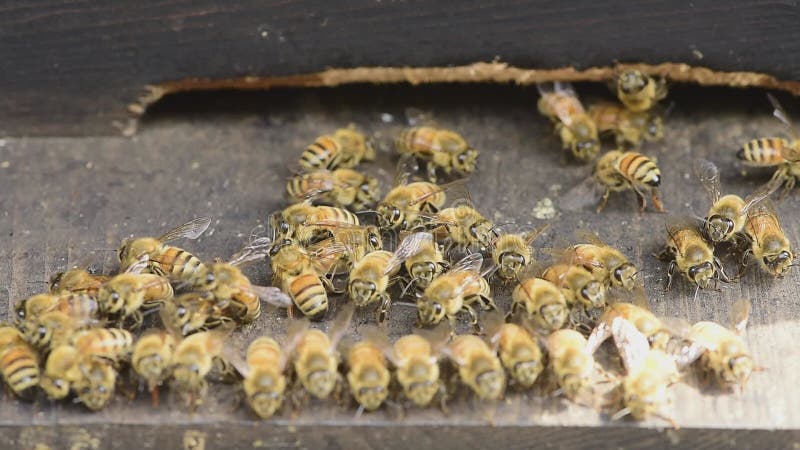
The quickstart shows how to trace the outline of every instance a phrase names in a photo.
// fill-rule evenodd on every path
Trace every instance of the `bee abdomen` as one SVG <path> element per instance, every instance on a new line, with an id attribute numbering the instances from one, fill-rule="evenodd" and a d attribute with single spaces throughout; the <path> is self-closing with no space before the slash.
<path id="1" fill-rule="evenodd" d="M 332 169 L 337 166 L 341 157 L 340 145 L 338 141 L 330 136 L 320 136 L 310 145 L 306 149 L 301 155 L 300 161 L 300 165 L 307 170 L 324 169 Z"/>
<path id="2" fill-rule="evenodd" d="M 293 278 L 289 283 L 288 290 L 293 299 L 295 304 L 301 311 L 304 315 L 313 318 L 319 317 L 327 311 L 328 307 L 328 301 L 327 294 L 324 287 L 316 274 L 306 273 Z"/>
<path id="3" fill-rule="evenodd" d="M 784 162 L 783 154 L 783 150 L 789 146 L 788 141 L 782 138 L 759 138 L 746 142 L 743 146 L 737 153 L 737 158 L 752 164 L 768 166 L 776 165 Z"/>
<path id="4" fill-rule="evenodd" d="M 35 354 L 30 348 L 25 345 L 20 345 L 9 348 L 5 351 L 0 359 L 0 367 L 3 377 L 14 392 L 19 394 L 34 386 L 38 385 L 40 376 L 40 371 Z"/>
<path id="5" fill-rule="evenodd" d="M 660 170 L 651 159 L 641 154 L 634 152 L 628 152 L 621 156 L 618 162 L 619 172 L 631 182 L 636 182 L 655 187 L 660 186 L 661 178 Z"/>

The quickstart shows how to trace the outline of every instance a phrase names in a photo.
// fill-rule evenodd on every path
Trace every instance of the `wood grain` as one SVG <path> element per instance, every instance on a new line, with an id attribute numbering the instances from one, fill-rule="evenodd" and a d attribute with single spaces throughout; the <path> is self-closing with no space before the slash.
<path id="1" fill-rule="evenodd" d="M 278 91 L 265 94 L 210 94 L 179 98 L 158 107 L 134 139 L 112 138 L 6 139 L 0 148 L 0 286 L 8 286 L 9 295 L 0 294 L 0 317 L 8 317 L 9 304 L 44 288 L 39 282 L 97 249 L 112 249 L 125 236 L 154 234 L 199 214 L 215 217 L 209 232 L 198 241 L 184 243 L 187 249 L 204 258 L 224 257 L 236 251 L 267 214 L 281 207 L 286 166 L 319 134 L 351 122 L 383 137 L 397 128 L 407 106 L 433 112 L 438 123 L 459 130 L 482 152 L 479 171 L 471 181 L 473 201 L 496 222 L 515 221 L 524 225 L 552 224 L 550 230 L 536 243 L 543 248 L 571 239 L 576 228 L 591 228 L 626 252 L 642 270 L 653 310 L 663 315 L 726 321 L 728 307 L 741 296 L 752 298 L 754 310 L 747 336 L 756 362 L 768 370 L 754 374 L 742 396 L 697 390 L 688 384 L 675 386 L 672 412 L 682 430 L 665 432 L 663 422 L 611 422 L 604 416 L 553 397 L 512 392 L 504 403 L 491 407 L 463 398 L 452 400 L 449 417 L 436 410 L 409 410 L 402 421 L 386 410 L 354 419 L 352 410 L 317 403 L 293 417 L 287 413 L 265 423 L 253 419 L 244 406 L 232 407 L 233 389 L 219 385 L 198 414 L 190 415 L 166 403 L 154 410 L 143 393 L 131 401 L 121 395 L 101 414 L 89 414 L 77 405 L 39 401 L 30 405 L 5 396 L 0 409 L 0 445 L 44 443 L 58 449 L 81 439 L 98 439 L 101 448 L 126 448 L 133 442 L 142 447 L 174 448 L 183 445 L 186 432 L 203 431 L 207 449 L 270 446 L 281 448 L 405 448 L 412 443 L 417 447 L 486 448 L 527 448 L 535 444 L 564 448 L 618 448 L 677 445 L 694 448 L 785 448 L 800 444 L 800 403 L 797 337 L 800 333 L 800 312 L 794 291 L 800 279 L 797 269 L 778 281 L 751 270 L 740 282 L 694 296 L 693 288 L 680 279 L 670 293 L 662 293 L 666 266 L 650 256 L 663 244 L 665 215 L 637 213 L 633 195 L 613 197 L 604 213 L 560 211 L 555 220 L 535 220 L 533 206 L 547 196 L 557 202 L 562 193 L 589 173 L 587 166 L 563 165 L 558 143 L 547 122 L 535 112 L 535 88 L 445 86 L 417 88 L 352 87 L 332 90 Z M 763 95 L 737 91 L 680 89 L 672 96 L 677 106 L 667 122 L 667 140 L 643 149 L 658 160 L 664 174 L 663 200 L 672 213 L 700 214 L 707 205 L 703 192 L 691 174 L 691 158 L 701 155 L 720 164 L 725 191 L 746 194 L 770 176 L 754 170 L 744 178 L 733 159 L 737 146 L 747 139 L 781 132 Z M 282 336 L 288 323 L 283 312 L 268 311 L 256 325 L 235 336 L 241 346 L 262 332 Z M 800 235 L 796 194 L 779 205 L 788 237 L 796 244 Z M 391 334 L 396 335 L 412 330 L 413 310 L 396 307 L 391 316 Z M 374 171 L 386 182 L 392 179 L 392 156 L 381 152 Z M 115 265 L 113 253 L 97 251 L 95 264 L 109 272 Z M 254 266 L 248 272 L 257 282 L 266 283 L 265 266 Z M 586 98 L 606 95 L 605 89 L 578 87 Z M 507 308 L 509 293 L 498 290 L 497 301 Z M 395 122 L 382 123 L 381 114 L 391 114 Z M 365 321 L 372 313 L 365 311 L 357 317 Z"/>

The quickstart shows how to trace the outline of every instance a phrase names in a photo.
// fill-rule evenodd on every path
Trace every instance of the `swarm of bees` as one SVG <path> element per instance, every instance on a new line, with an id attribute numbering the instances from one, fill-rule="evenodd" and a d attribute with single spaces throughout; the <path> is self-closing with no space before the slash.
<path id="1" fill-rule="evenodd" d="M 202 406 L 213 379 L 239 384 L 244 402 L 262 419 L 313 402 L 350 400 L 360 414 L 389 406 L 416 408 L 438 404 L 441 409 L 462 390 L 488 402 L 502 399 L 507 390 L 542 389 L 618 418 L 629 415 L 638 420 L 656 416 L 674 424 L 666 409 L 670 402 L 669 386 L 682 381 L 693 366 L 724 389 L 743 389 L 750 375 L 758 369 L 742 337 L 751 308 L 746 300 L 733 305 L 731 326 L 704 321 L 692 325 L 675 318 L 659 317 L 649 310 L 640 271 L 627 256 L 591 232 L 579 231 L 571 244 L 548 250 L 551 262 L 537 261 L 534 243 L 549 229 L 496 224 L 470 198 L 465 177 L 477 170 L 479 151 L 455 131 L 426 124 L 405 129 L 392 141 L 400 157 L 395 182 L 383 197 L 377 178 L 360 171 L 359 164 L 376 159 L 374 140 L 352 125 L 317 138 L 299 157 L 298 170 L 285 186 L 290 205 L 269 215 L 265 233 L 252 235 L 245 247 L 227 259 L 204 259 L 172 244 L 179 239 L 197 240 L 210 226 L 211 218 L 197 218 L 155 237 L 126 238 L 118 248 L 119 273 L 98 275 L 81 266 L 57 274 L 50 280 L 49 291 L 16 302 L 14 323 L 0 326 L 0 372 L 13 393 L 23 398 L 35 395 L 38 388 L 53 401 L 71 396 L 94 412 L 110 403 L 123 372 L 133 374 L 157 405 L 163 388 L 192 411 Z M 780 186 L 790 190 L 796 181 L 795 140 L 767 138 L 747 142 L 738 157 L 756 165 L 779 167 L 771 181 L 744 198 L 721 194 L 720 174 L 713 162 L 697 159 L 694 172 L 709 194 L 709 210 L 696 217 L 669 217 L 666 226 L 666 247 L 658 256 L 668 262 L 668 289 L 677 273 L 701 288 L 735 280 L 724 269 L 723 258 L 733 256 L 741 274 L 751 257 L 767 273 L 780 278 L 793 264 L 794 255 L 769 198 Z M 564 206 L 587 189 L 599 192 L 598 213 L 604 208 L 611 192 L 633 190 L 644 212 L 648 194 L 656 211 L 665 212 L 657 191 L 662 179 L 655 161 L 634 147 L 663 137 L 662 118 L 654 111 L 666 95 L 666 84 L 634 69 L 620 72 L 613 87 L 620 104 L 602 103 L 585 110 L 571 85 L 540 85 L 539 111 L 553 121 L 564 148 L 581 161 L 596 161 L 592 175 L 565 196 Z M 236 348 L 233 331 L 284 308 L 289 322 L 284 336 L 257 336 L 245 348 Z M 392 341 L 386 331 L 396 306 L 416 309 L 417 329 Z M 595 357 L 601 344 L 611 338 L 622 362 L 622 370 L 608 372 Z M 268 267 L 273 287 L 255 285 L 242 270 L 248 263 Z M 610 134 L 619 148 L 600 155 L 600 139 Z M 782 108 L 772 99 L 778 117 L 790 124 Z M 360 340 L 349 332 L 358 321 Z M 313 323 L 334 317 L 327 328 Z"/>

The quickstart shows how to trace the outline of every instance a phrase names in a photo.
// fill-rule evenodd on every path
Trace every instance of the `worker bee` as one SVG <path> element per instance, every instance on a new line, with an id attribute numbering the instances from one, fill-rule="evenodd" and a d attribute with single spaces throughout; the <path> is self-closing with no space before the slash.
<path id="1" fill-rule="evenodd" d="M 31 308 L 23 308 L 27 317 L 21 324 L 21 328 L 26 339 L 30 344 L 39 349 L 49 349 L 66 341 L 74 332 L 99 323 L 97 316 L 97 302 L 84 294 L 66 294 L 59 296 L 52 296 L 55 300 L 51 307 L 38 314 L 30 314 Z M 27 299 L 26 306 L 34 306 L 29 303 L 38 301 L 42 296 L 35 296 Z"/>
<path id="2" fill-rule="evenodd" d="M 84 356 L 89 355 L 111 361 L 117 361 L 128 356 L 133 348 L 133 337 L 127 330 L 115 328 L 93 328 L 79 331 L 69 337 L 69 344 L 77 350 L 79 354 Z"/>
<path id="3" fill-rule="evenodd" d="M 784 195 L 791 191 L 800 177 L 800 141 L 793 125 L 788 115 L 774 96 L 766 94 L 774 109 L 772 114 L 785 125 L 792 138 L 788 139 L 776 137 L 754 139 L 747 142 L 737 153 L 737 158 L 748 165 L 759 167 L 778 167 L 772 178 L 772 181 L 784 186 Z"/>
<path id="4" fill-rule="evenodd" d="M 328 298 L 324 274 L 328 271 L 320 268 L 318 262 L 306 251 L 296 243 L 289 241 L 277 244 L 270 251 L 274 283 L 280 286 L 282 291 L 291 297 L 293 304 L 306 316 L 312 319 L 321 319 L 328 310 Z M 291 307 L 288 311 L 291 315 Z"/>
<path id="5" fill-rule="evenodd" d="M 117 371 L 108 361 L 101 359 L 93 358 L 80 366 L 81 376 L 73 382 L 73 388 L 75 392 L 77 401 L 83 404 L 92 411 L 97 411 L 104 408 L 109 402 L 114 394 L 117 376 Z"/>
<path id="6" fill-rule="evenodd" d="M 178 392 L 186 401 L 192 410 L 201 404 L 208 388 L 206 377 L 215 367 L 219 367 L 218 361 L 224 349 L 225 343 L 232 329 L 225 328 L 199 332 L 183 338 L 176 346 L 172 355 L 171 370 L 175 386 Z"/>
<path id="7" fill-rule="evenodd" d="M 169 375 L 169 369 L 172 363 L 172 358 L 176 345 L 176 341 L 173 335 L 165 331 L 152 329 L 138 338 L 134 346 L 131 358 L 131 364 L 135 372 L 148 382 L 148 390 L 152 393 L 154 406 L 158 404 L 157 388 Z"/>
<path id="8" fill-rule="evenodd" d="M 408 128 L 401 133 L 395 143 L 398 152 L 402 155 L 409 155 L 426 163 L 428 179 L 435 183 L 437 179 L 437 169 L 441 169 L 448 176 L 454 173 L 464 175 L 474 172 L 479 152 L 470 146 L 463 137 L 454 131 L 426 126 Z"/>
<path id="9" fill-rule="evenodd" d="M 507 281 L 517 279 L 521 271 L 533 261 L 531 245 L 534 240 L 549 227 L 545 226 L 526 233 L 512 233 L 502 234 L 493 240 L 491 247 L 491 254 L 496 272 L 502 280 Z"/>
<path id="10" fill-rule="evenodd" d="M 341 208 L 329 206 L 315 206 L 307 202 L 290 205 L 280 213 L 272 216 L 271 221 L 273 227 L 277 234 L 273 236 L 274 240 L 289 238 L 294 239 L 303 244 L 315 242 L 332 237 L 335 229 L 352 231 L 361 229 L 358 217 L 349 211 Z"/>
<path id="11" fill-rule="evenodd" d="M 281 348 L 277 341 L 267 336 L 256 338 L 248 347 L 246 354 L 246 366 L 240 369 L 243 377 L 243 387 L 247 401 L 253 411 L 262 419 L 266 419 L 272 416 L 282 405 L 287 384 L 287 380 L 284 374 L 289 357 L 289 353 Z"/>
<path id="12" fill-rule="evenodd" d="M 43 314 L 52 311 L 60 311 L 76 317 L 96 318 L 99 314 L 99 306 L 96 300 L 88 295 L 84 294 L 69 293 L 55 295 L 51 294 L 38 294 L 18 302 L 15 306 L 15 314 L 17 326 L 21 326 L 26 321 L 31 322 L 36 320 Z"/>
<path id="13" fill-rule="evenodd" d="M 572 264 L 561 263 L 549 266 L 542 273 L 541 278 L 550 282 L 560 288 L 569 306 L 580 305 L 586 310 L 602 308 L 606 305 L 606 289 L 604 283 L 595 279 L 594 275 L 588 270 L 584 266 Z"/>
<path id="14" fill-rule="evenodd" d="M 39 382 L 40 378 L 39 356 L 36 352 L 25 340 L 21 332 L 12 326 L 0 326 L 0 373 L 10 388 L 17 396 L 26 397 Z"/>
<path id="15" fill-rule="evenodd" d="M 345 128 L 338 129 L 331 135 L 324 135 L 320 136 L 304 150 L 298 164 L 304 169 L 308 171 L 323 169 L 332 170 L 338 168 L 352 168 L 356 166 L 362 161 L 370 161 L 375 159 L 375 151 L 371 143 L 364 134 L 358 131 L 353 124 Z"/>
<path id="16" fill-rule="evenodd" d="M 513 380 L 523 388 L 530 388 L 535 382 L 544 369 L 543 356 L 536 337 L 532 336 L 530 332 L 523 327 L 512 323 L 504 323 L 503 313 L 495 312 L 486 317 L 486 333 L 492 345 L 497 349 L 501 361 Z"/>
<path id="17" fill-rule="evenodd" d="M 437 327 L 432 333 L 421 334 L 426 330 L 419 330 L 419 334 L 411 334 L 401 337 L 392 345 L 385 344 L 384 352 L 396 368 L 396 376 L 405 396 L 414 404 L 421 407 L 428 406 L 437 394 L 441 395 L 444 401 L 444 385 L 440 380 L 439 356 L 444 346 L 449 341 L 450 331 L 448 327 Z"/>
<path id="18" fill-rule="evenodd" d="M 421 298 L 417 302 L 419 323 L 423 325 L 434 325 L 440 323 L 442 319 L 447 318 L 452 328 L 457 314 L 463 311 L 469 314 L 471 323 L 476 330 L 480 330 L 477 314 L 471 305 L 478 304 L 483 310 L 496 309 L 494 301 L 491 296 L 490 287 L 480 271 L 483 261 L 482 254 L 469 254 L 459 261 L 448 271 L 432 281 L 424 291 Z"/>
<path id="19" fill-rule="evenodd" d="M 716 164 L 704 159 L 696 159 L 694 166 L 695 172 L 707 192 L 712 205 L 705 217 L 704 226 L 705 233 L 712 243 L 729 242 L 734 242 L 740 237 L 745 225 L 747 213 L 752 207 L 769 196 L 780 186 L 774 182 L 768 183 L 743 199 L 736 195 L 732 194 L 720 197 L 720 189 L 719 172 Z"/>
<path id="20" fill-rule="evenodd" d="M 626 69 L 617 75 L 616 80 L 616 93 L 618 98 L 630 111 L 637 112 L 649 111 L 659 101 L 666 97 L 668 90 L 665 80 L 661 79 L 657 80 L 636 69 Z"/>
<path id="21" fill-rule="evenodd" d="M 306 249 L 311 253 L 319 266 L 326 269 L 326 273 L 333 276 L 337 273 L 345 273 L 350 271 L 355 263 L 363 259 L 365 255 L 371 252 L 382 250 L 383 242 L 379 229 L 374 226 L 348 226 L 340 225 L 333 225 L 328 228 L 331 238 L 305 245 Z M 301 244 L 304 240 L 298 239 Z"/>
<path id="22" fill-rule="evenodd" d="M 386 359 L 380 346 L 368 338 L 352 345 L 347 352 L 347 372 L 346 379 L 353 397 L 359 405 L 359 415 L 363 410 L 373 411 L 379 408 L 388 397 L 391 378 Z"/>
<path id="23" fill-rule="evenodd" d="M 677 428 L 675 421 L 662 412 L 663 407 L 670 402 L 668 387 L 679 379 L 678 369 L 675 358 L 660 350 L 651 349 L 645 336 L 638 330 L 636 326 L 628 321 L 618 317 L 612 321 L 611 328 L 615 343 L 627 372 L 621 385 L 624 407 L 611 417 L 615 420 L 630 414 L 635 420 L 643 420 L 651 416 L 662 418 Z"/>
<path id="24" fill-rule="evenodd" d="M 433 214 L 439 211 L 445 204 L 447 197 L 446 191 L 456 184 L 463 184 L 463 180 L 444 185 L 440 185 L 430 182 L 424 182 L 400 183 L 387 193 L 383 200 L 376 207 L 378 223 L 383 228 L 407 230 L 423 225 L 424 221 L 420 214 Z"/>
<path id="25" fill-rule="evenodd" d="M 388 316 L 391 300 L 387 290 L 391 282 L 391 277 L 395 276 L 406 259 L 414 255 L 419 251 L 423 244 L 432 242 L 433 238 L 430 233 L 418 232 L 406 236 L 394 252 L 379 250 L 368 253 L 360 260 L 356 264 L 350 274 L 348 285 L 348 294 L 357 307 L 364 307 L 376 302 L 380 302 L 378 313 L 378 322 L 384 322 Z"/>
<path id="26" fill-rule="evenodd" d="M 746 254 L 751 255 L 756 259 L 763 270 L 776 277 L 782 277 L 792 265 L 794 257 L 790 243 L 783 230 L 774 207 L 769 199 L 765 199 L 759 202 L 748 211 L 744 231 L 752 243 Z"/>
<path id="27" fill-rule="evenodd" d="M 472 335 L 457 335 L 445 348 L 445 353 L 457 369 L 461 381 L 473 391 L 480 399 L 497 400 L 503 396 L 506 384 L 506 376 L 503 366 L 496 353 L 479 337 Z"/>
<path id="28" fill-rule="evenodd" d="M 168 279 L 159 275 L 153 274 L 124 272 L 113 277 L 99 288 L 97 298 L 101 313 L 108 315 L 119 315 L 121 324 L 127 318 L 133 318 L 132 328 L 139 328 L 143 321 L 142 310 L 152 309 L 163 303 L 173 299 L 173 289 Z"/>
<path id="29" fill-rule="evenodd" d="M 419 289 L 423 290 L 429 286 L 431 282 L 449 268 L 449 264 L 444 258 L 441 246 L 432 240 L 423 240 L 420 245 L 417 253 L 407 258 L 404 263 L 405 268 L 411 279 L 408 286 L 414 286 Z"/>
<path id="30" fill-rule="evenodd" d="M 49 293 L 55 295 L 70 293 L 86 294 L 91 297 L 96 298 L 98 291 L 103 284 L 107 281 L 109 277 L 102 275 L 94 275 L 84 268 L 74 268 L 63 272 L 59 272 L 53 275 L 49 281 Z"/>
<path id="31" fill-rule="evenodd" d="M 519 283 L 512 292 L 512 302 L 509 316 L 516 316 L 522 311 L 526 320 L 531 320 L 536 327 L 549 331 L 556 330 L 563 327 L 569 315 L 569 310 L 566 299 L 561 288 L 553 283 L 541 278 L 523 276 Z"/>
<path id="32" fill-rule="evenodd" d="M 719 260 L 715 255 L 713 247 L 706 241 L 696 220 L 688 217 L 674 217 L 667 221 L 666 227 L 668 236 L 665 248 L 657 257 L 663 261 L 669 261 L 668 276 L 666 289 L 670 289 L 676 269 L 692 282 L 696 284 L 698 288 L 705 289 L 709 287 L 711 281 L 717 281 L 730 282 Z"/>
<path id="33" fill-rule="evenodd" d="M 159 311 L 162 321 L 167 328 L 177 330 L 184 336 L 199 331 L 205 331 L 222 326 L 235 326 L 234 320 L 227 316 L 212 294 L 208 292 L 189 292 L 180 295 L 162 305 Z"/>
<path id="34" fill-rule="evenodd" d="M 572 86 L 568 83 L 555 82 L 554 84 L 536 84 L 540 94 L 538 102 L 538 109 L 541 114 L 551 119 L 556 125 L 556 131 L 559 135 L 564 149 L 570 149 L 574 157 L 581 161 L 591 161 L 599 154 L 600 146 L 597 127 L 594 121 L 586 112 Z"/>
<path id="35" fill-rule="evenodd" d="M 337 349 L 338 344 L 349 326 L 354 310 L 353 305 L 346 305 L 336 316 L 327 334 L 317 329 L 310 329 L 308 320 L 299 320 L 292 323 L 287 334 L 291 346 L 294 350 L 293 355 L 293 364 L 296 375 L 306 392 L 319 399 L 326 399 L 342 380 L 338 371 L 340 359 Z"/>
<path id="36" fill-rule="evenodd" d="M 211 219 L 207 217 L 200 217 L 192 220 L 169 231 L 157 238 L 133 238 L 124 240 L 118 251 L 118 255 L 120 262 L 120 270 L 125 271 L 133 265 L 140 264 L 141 259 L 146 258 L 148 263 L 144 271 L 167 277 L 176 280 L 184 281 L 203 265 L 199 259 L 186 251 L 167 244 L 172 241 L 180 238 L 198 239 L 211 223 Z"/>
<path id="37" fill-rule="evenodd" d="M 598 132 L 602 135 L 609 134 L 614 136 L 618 147 L 629 145 L 637 147 L 644 141 L 651 142 L 663 139 L 663 124 L 660 116 L 644 111 L 632 111 L 618 104 L 604 102 L 589 106 L 588 114 L 597 126 Z"/>
<path id="38" fill-rule="evenodd" d="M 573 329 L 560 329 L 553 332 L 547 337 L 546 344 L 553 372 L 556 377 L 559 388 L 564 393 L 566 397 L 574 401 L 586 402 L 593 394 L 595 361 L 591 353 L 587 349 L 587 342 L 583 335 Z M 594 402 L 588 401 L 589 405 Z"/>
<path id="39" fill-rule="evenodd" d="M 464 202 L 460 204 L 440 210 L 433 218 L 432 223 L 436 228 L 433 232 L 436 237 L 449 240 L 450 246 L 465 248 L 477 247 L 480 251 L 485 251 L 491 248 L 492 243 L 498 236 L 495 230 L 494 224 L 473 207 L 470 202 Z"/>
<path id="40" fill-rule="evenodd" d="M 606 286 L 620 287 L 630 292 L 636 285 L 637 269 L 622 252 L 606 243 L 595 233 L 583 230 L 578 232 L 578 238 L 584 242 L 572 246 L 563 251 L 559 250 L 556 253 L 560 262 L 570 265 L 579 265 L 591 272 L 595 279 L 601 282 Z"/>
<path id="41" fill-rule="evenodd" d="M 705 321 L 698 322 L 691 326 L 687 335 L 687 339 L 691 344 L 681 350 L 680 365 L 687 365 L 699 358 L 701 366 L 707 375 L 711 375 L 721 387 L 726 389 L 737 387 L 741 392 L 753 371 L 758 370 L 754 365 L 752 357 L 742 337 L 745 330 L 751 309 L 751 303 L 747 300 L 738 300 L 731 309 L 732 328 L 728 328 L 715 322 Z"/>
<path id="42" fill-rule="evenodd" d="M 351 169 L 342 168 L 333 171 L 319 170 L 294 176 L 287 184 L 287 193 L 292 201 L 299 202 L 310 200 L 343 208 L 349 208 L 356 211 L 366 210 L 380 199 L 380 192 L 376 178 Z"/>

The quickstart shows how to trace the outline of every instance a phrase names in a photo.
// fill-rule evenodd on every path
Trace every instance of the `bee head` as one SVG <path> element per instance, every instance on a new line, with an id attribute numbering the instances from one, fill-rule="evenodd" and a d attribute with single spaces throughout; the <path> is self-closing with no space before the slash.
<path id="1" fill-rule="evenodd" d="M 722 378 L 726 383 L 733 384 L 743 387 L 749 378 L 753 370 L 753 360 L 747 355 L 741 354 L 737 356 L 731 357 L 723 368 Z"/>
<path id="2" fill-rule="evenodd" d="M 51 276 L 51 277 L 48 283 L 48 285 L 50 292 L 57 292 L 59 288 L 59 286 L 65 273 L 66 272 L 58 272 Z"/>
<path id="3" fill-rule="evenodd" d="M 398 206 L 382 203 L 377 206 L 378 220 L 380 227 L 385 228 L 400 228 L 403 224 L 405 220 L 405 215 L 401 209 Z"/>
<path id="4" fill-rule="evenodd" d="M 526 264 L 525 256 L 516 252 L 510 251 L 501 253 L 498 259 L 499 265 L 498 273 L 503 279 L 508 280 L 514 279 Z"/>
<path id="5" fill-rule="evenodd" d="M 576 140 L 572 144 L 571 148 L 574 156 L 578 159 L 584 161 L 589 161 L 595 159 L 600 150 L 600 141 L 594 137 L 585 138 Z"/>
<path id="6" fill-rule="evenodd" d="M 55 400 L 63 399 L 69 394 L 70 386 L 66 380 L 60 378 L 56 378 L 44 375 L 40 379 L 39 384 L 40 388 L 47 394 L 48 398 Z"/>
<path id="7" fill-rule="evenodd" d="M 668 344 L 672 339 L 672 337 L 670 333 L 663 329 L 660 329 L 655 332 L 651 334 L 647 337 L 648 342 L 651 348 L 655 349 L 662 350 L 666 349 Z"/>
<path id="8" fill-rule="evenodd" d="M 379 200 L 380 196 L 380 191 L 378 181 L 375 177 L 366 176 L 363 183 L 359 186 L 359 190 L 356 194 L 359 202 L 366 205 L 373 204 Z"/>
<path id="9" fill-rule="evenodd" d="M 523 387 L 531 387 L 543 370 L 543 364 L 536 360 L 531 359 L 531 360 L 517 362 L 513 367 L 512 373 L 515 380 Z"/>
<path id="10" fill-rule="evenodd" d="M 687 274 L 690 279 L 698 285 L 701 289 L 705 289 L 709 287 L 710 282 L 714 277 L 715 269 L 711 261 L 707 261 L 700 264 L 690 267 Z"/>
<path id="11" fill-rule="evenodd" d="M 580 296 L 584 302 L 594 308 L 601 308 L 605 306 L 605 289 L 602 283 L 596 280 L 591 280 L 582 287 L 580 291 Z"/>
<path id="12" fill-rule="evenodd" d="M 727 240 L 730 236 L 734 228 L 734 223 L 730 218 L 719 215 L 712 215 L 706 220 L 705 224 L 706 232 L 710 240 L 715 243 L 721 242 Z"/>
<path id="13" fill-rule="evenodd" d="M 352 279 L 348 285 L 348 292 L 354 303 L 358 306 L 365 306 L 370 303 L 377 290 L 376 284 L 370 281 L 359 279 Z"/>
<path id="14" fill-rule="evenodd" d="M 418 303 L 418 313 L 420 322 L 424 325 L 431 325 L 440 323 L 445 316 L 445 311 L 442 304 L 437 301 L 422 301 Z"/>
<path id="15" fill-rule="evenodd" d="M 559 386 L 562 390 L 567 398 L 574 399 L 578 399 L 582 391 L 587 388 L 588 382 L 587 378 L 577 373 L 567 373 L 559 378 Z"/>
<path id="16" fill-rule="evenodd" d="M 479 153 L 476 149 L 471 148 L 467 148 L 466 150 L 458 154 L 454 155 L 452 163 L 456 170 L 465 173 L 470 173 L 474 171 L 476 167 L 476 164 Z"/>
<path id="17" fill-rule="evenodd" d="M 620 74 L 617 80 L 617 84 L 618 90 L 625 94 L 635 94 L 642 91 L 647 86 L 647 78 L 640 70 L 627 70 Z"/>
<path id="18" fill-rule="evenodd" d="M 438 265 L 432 261 L 424 261 L 412 264 L 410 268 L 410 272 L 413 279 L 418 287 L 423 289 L 427 287 L 436 275 L 438 271 Z"/>
<path id="19" fill-rule="evenodd" d="M 324 399 L 328 397 L 336 385 L 337 379 L 337 374 L 329 370 L 317 370 L 309 374 L 305 387 L 311 395 L 320 399 Z"/>
<path id="20" fill-rule="evenodd" d="M 74 385 L 74 389 L 77 395 L 77 399 L 92 411 L 96 411 L 106 407 L 114 392 L 116 380 L 116 370 L 110 365 L 103 362 L 97 361 L 86 367 L 81 367 L 82 377 Z"/>
<path id="21" fill-rule="evenodd" d="M 664 135 L 662 118 L 660 116 L 653 114 L 648 119 L 645 124 L 644 131 L 644 139 L 651 142 L 661 140 Z"/>
<path id="22" fill-rule="evenodd" d="M 629 408 L 631 416 L 638 420 L 643 420 L 646 418 L 658 413 L 660 407 L 665 401 L 666 394 L 665 385 L 648 377 L 641 377 L 636 380 L 635 389 L 631 389 L 633 392 L 626 391 L 624 397 L 625 406 Z"/>
<path id="23" fill-rule="evenodd" d="M 488 370 L 478 374 L 475 381 L 478 387 L 477 393 L 481 398 L 490 399 L 497 399 L 501 397 L 505 388 L 505 376 L 504 372 L 497 370 Z"/>
<path id="24" fill-rule="evenodd" d="M 776 276 L 783 276 L 785 273 L 791 266 L 793 259 L 792 253 L 786 250 L 784 250 L 773 256 L 764 256 L 763 261 L 766 267 Z"/>
<path id="25" fill-rule="evenodd" d="M 553 303 L 551 304 L 544 305 L 539 308 L 538 313 L 543 326 L 550 330 L 555 330 L 559 329 L 563 326 L 568 314 L 568 310 L 564 304 L 558 303 Z"/>
<path id="26" fill-rule="evenodd" d="M 638 272 L 632 263 L 626 262 L 616 267 L 612 273 L 612 284 L 623 287 L 625 289 L 630 291 L 634 288 Z"/>
<path id="27" fill-rule="evenodd" d="M 254 412 L 261 418 L 269 418 L 279 409 L 283 401 L 283 395 L 286 385 L 286 381 L 283 376 L 275 377 L 272 373 L 262 372 L 250 377 L 246 378 L 244 382 L 247 395 L 247 399 Z"/>

